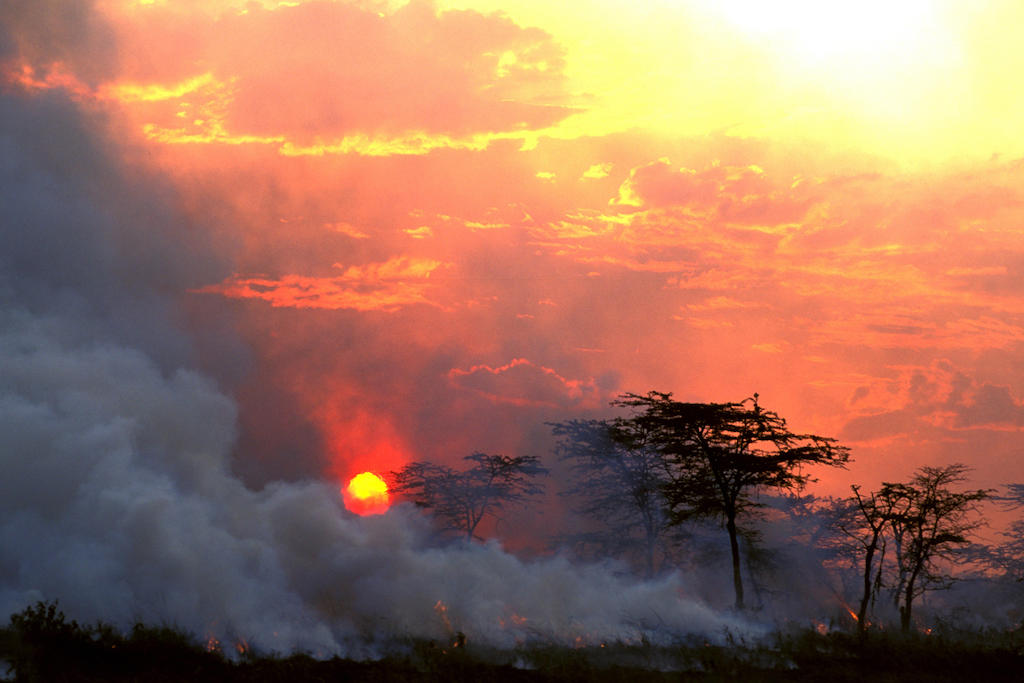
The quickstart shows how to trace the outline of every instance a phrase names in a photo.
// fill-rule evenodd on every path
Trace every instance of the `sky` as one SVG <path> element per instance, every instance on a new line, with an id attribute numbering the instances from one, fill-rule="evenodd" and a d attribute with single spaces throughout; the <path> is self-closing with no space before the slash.
<path id="1" fill-rule="evenodd" d="M 917 466 L 966 462 L 978 488 L 1024 481 L 1024 154 L 1021 26 L 1024 8 L 1013 0 L 828 3 L 799 0 L 503 1 L 61 1 L 6 3 L 0 14 L 0 89 L 18 124 L 3 122 L 32 163 L 6 169 L 14 179 L 37 167 L 76 188 L 63 205 L 44 189 L 5 195 L 6 216 L 71 215 L 83 196 L 97 216 L 115 216 L 114 228 L 46 232 L 31 221 L 13 222 L 23 243 L 5 262 L 5 306 L 66 325 L 61 337 L 142 348 L 158 373 L 207 398 L 191 409 L 218 414 L 217 447 L 230 450 L 229 468 L 253 491 L 279 481 L 322 480 L 339 486 L 364 469 L 384 473 L 417 459 L 455 464 L 475 450 L 553 459 L 549 421 L 612 415 L 608 402 L 623 392 L 664 391 L 683 401 L 740 401 L 755 392 L 795 430 L 833 437 L 852 450 L 849 471 L 820 473 L 815 492 L 842 496 L 850 485 L 906 479 Z"/>

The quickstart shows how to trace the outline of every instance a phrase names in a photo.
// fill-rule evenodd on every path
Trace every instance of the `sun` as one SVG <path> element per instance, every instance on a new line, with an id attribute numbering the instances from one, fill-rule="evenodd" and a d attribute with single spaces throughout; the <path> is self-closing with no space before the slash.
<path id="1" fill-rule="evenodd" d="M 351 478 L 347 486 L 343 490 L 343 499 L 347 509 L 361 516 L 381 514 L 387 511 L 390 501 L 387 484 L 382 478 L 372 472 L 366 471 Z"/>

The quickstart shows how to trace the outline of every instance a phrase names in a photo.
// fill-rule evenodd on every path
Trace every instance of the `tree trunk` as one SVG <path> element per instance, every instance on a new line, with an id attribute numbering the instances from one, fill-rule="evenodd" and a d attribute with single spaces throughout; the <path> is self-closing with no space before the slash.
<path id="1" fill-rule="evenodd" d="M 863 638 L 866 633 L 867 619 L 868 610 L 872 593 L 871 578 L 871 574 L 873 566 L 873 560 L 876 549 L 877 543 L 873 540 L 866 550 L 864 571 L 863 578 L 863 592 L 857 616 L 857 628 L 858 636 Z"/>
<path id="2" fill-rule="evenodd" d="M 649 579 L 653 578 L 655 571 L 655 539 L 649 531 L 646 541 L 646 578 Z"/>
<path id="3" fill-rule="evenodd" d="M 912 608 L 914 593 L 914 586 L 916 579 L 916 572 L 908 580 L 904 590 L 904 603 L 900 608 L 901 630 L 903 634 L 909 634 L 912 621 Z"/>
<path id="4" fill-rule="evenodd" d="M 898 578 L 897 583 L 894 589 L 894 599 L 893 603 L 894 607 L 900 608 L 900 600 L 906 585 L 908 573 L 905 567 L 903 555 L 903 533 L 894 533 L 893 537 L 895 548 L 895 565 L 898 569 Z"/>
<path id="5" fill-rule="evenodd" d="M 740 554 L 735 519 L 735 515 L 729 515 L 727 519 L 726 527 L 729 534 L 730 545 L 732 558 L 733 579 L 735 594 L 735 607 L 738 611 L 744 609 L 744 600 L 742 579 L 741 575 Z"/>

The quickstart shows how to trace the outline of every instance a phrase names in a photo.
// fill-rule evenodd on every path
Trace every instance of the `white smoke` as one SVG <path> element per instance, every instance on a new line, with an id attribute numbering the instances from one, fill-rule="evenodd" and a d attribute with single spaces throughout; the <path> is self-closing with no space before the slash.
<path id="1" fill-rule="evenodd" d="M 677 577 L 643 584 L 619 578 L 604 567 L 578 567 L 561 558 L 524 562 L 494 544 L 428 547 L 417 513 L 400 507 L 380 517 L 358 518 L 343 511 L 336 486 L 323 482 L 279 483 L 254 493 L 229 473 L 227 455 L 234 432 L 234 405 L 201 376 L 183 369 L 166 376 L 140 351 L 111 345 L 71 349 L 46 336 L 51 324 L 7 315 L 0 338 L 0 454 L 0 612 L 9 614 L 39 599 L 60 599 L 68 613 L 85 620 L 168 622 L 228 642 L 238 640 L 276 651 L 308 650 L 323 654 L 370 654 L 369 643 L 408 636 L 446 640 L 459 630 L 472 639 L 507 646 L 532 637 L 570 644 L 578 637 L 592 643 L 637 638 L 643 633 L 672 637 L 693 632 L 715 635 L 742 626 L 683 596 Z"/>

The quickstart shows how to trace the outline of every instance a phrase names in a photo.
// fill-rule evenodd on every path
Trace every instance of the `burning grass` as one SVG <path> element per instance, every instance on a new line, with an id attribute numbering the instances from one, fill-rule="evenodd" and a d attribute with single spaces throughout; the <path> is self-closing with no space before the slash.
<path id="1" fill-rule="evenodd" d="M 640 643 L 605 643 L 574 648 L 535 642 L 505 650 L 474 643 L 463 635 L 454 643 L 416 640 L 395 643 L 390 652 L 378 660 L 317 659 L 307 654 L 281 655 L 255 652 L 245 644 L 239 648 L 219 643 L 214 648 L 204 639 L 168 626 L 137 625 L 125 633 L 104 624 L 85 626 L 68 620 L 55 603 L 40 603 L 12 616 L 9 626 L 0 631 L 0 658 L 10 666 L 7 677 L 17 681 L 341 681 L 627 681 L 635 683 L 650 681 L 962 681 L 1016 681 L 1024 667 L 1024 629 L 1009 631 L 960 630 L 947 623 L 929 633 L 906 636 L 874 631 L 864 640 L 842 630 L 823 633 L 812 627 L 777 631 L 755 643 L 730 639 L 718 645 L 691 638 L 671 646 Z"/>

